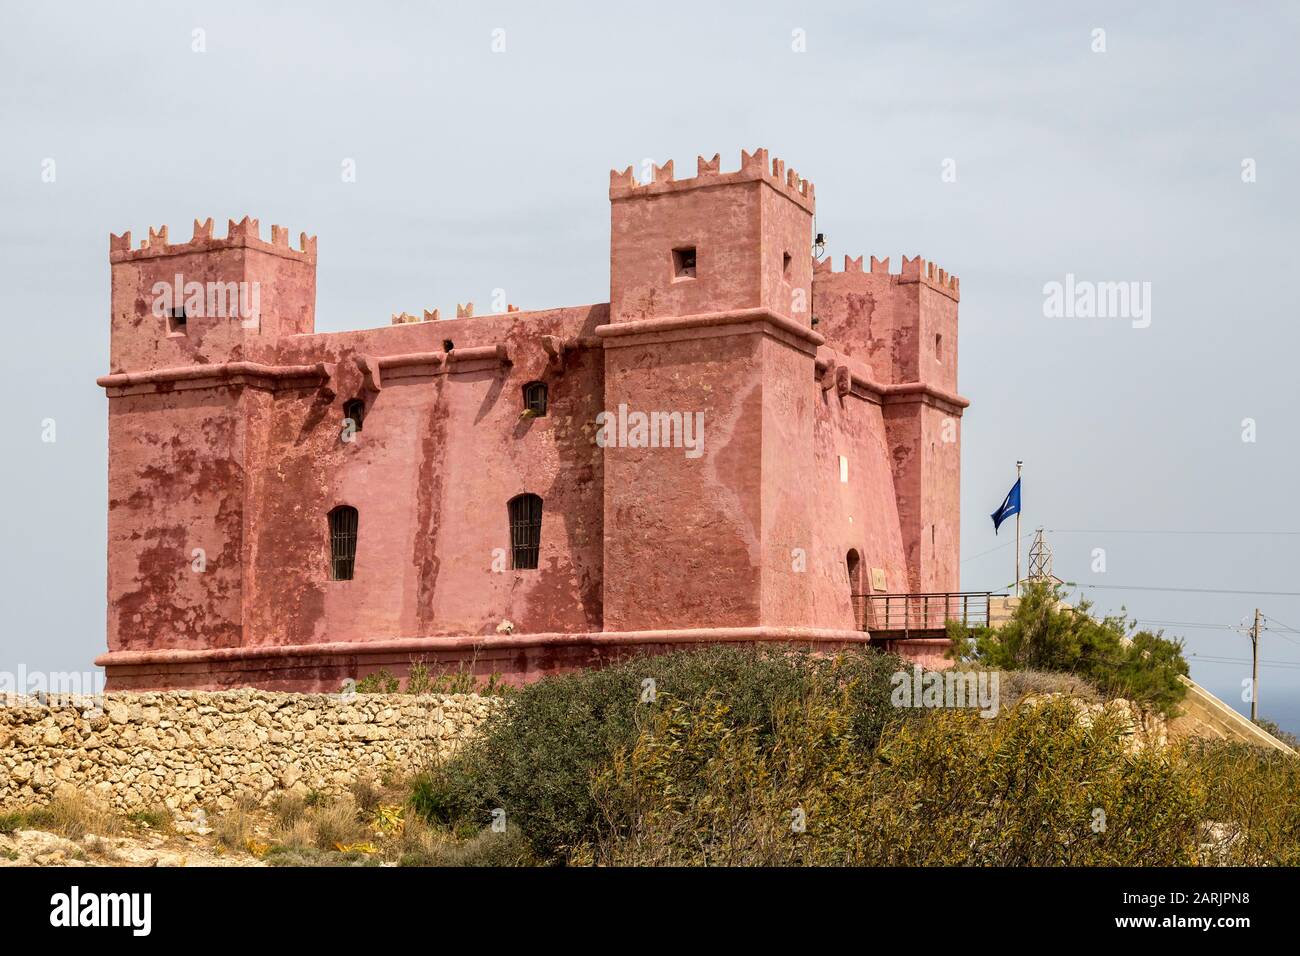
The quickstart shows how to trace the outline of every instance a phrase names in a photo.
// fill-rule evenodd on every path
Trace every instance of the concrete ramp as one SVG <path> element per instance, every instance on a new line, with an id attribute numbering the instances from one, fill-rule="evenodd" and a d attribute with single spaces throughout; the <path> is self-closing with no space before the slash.
<path id="1" fill-rule="evenodd" d="M 1262 746 L 1296 756 L 1294 750 L 1256 725 L 1193 681 L 1185 677 L 1179 678 L 1187 687 L 1187 694 L 1179 706 L 1179 716 L 1168 723 L 1170 737 L 1197 737 L 1229 740 Z"/>

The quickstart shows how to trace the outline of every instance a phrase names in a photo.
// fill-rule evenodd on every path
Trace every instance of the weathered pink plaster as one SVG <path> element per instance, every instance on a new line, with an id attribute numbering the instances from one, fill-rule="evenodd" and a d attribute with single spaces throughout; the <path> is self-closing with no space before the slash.
<path id="1" fill-rule="evenodd" d="M 671 162 L 643 186 L 627 172 L 611 174 L 611 303 L 463 317 L 330 334 L 314 333 L 315 237 L 290 247 L 282 226 L 264 243 L 255 220 L 231 221 L 228 239 L 214 239 L 209 219 L 187 244 L 169 244 L 164 228 L 135 250 L 128 235 L 111 237 L 112 341 L 110 374 L 100 379 L 110 398 L 108 653 L 102 656 L 110 688 L 255 686 L 322 691 L 382 666 L 400 674 L 416 659 L 519 681 L 640 651 L 723 641 L 795 641 L 825 648 L 865 642 L 849 594 L 872 590 L 874 568 L 889 592 L 957 590 L 960 418 L 967 401 L 956 395 L 957 280 L 919 259 L 904 260 L 901 273 L 847 258 L 843 273 L 811 260 L 813 185 L 759 149 L 730 174 L 702 158 L 695 178 L 673 179 Z M 596 415 L 630 411 L 704 413 L 703 454 L 692 458 L 680 447 L 600 447 Z M 189 314 L 182 328 L 154 313 L 156 282 L 256 283 L 259 319 Z M 507 501 L 525 491 L 544 501 L 539 568 L 511 569 Z M 355 578 L 330 581 L 327 513 L 341 503 L 359 509 Z M 545 381 L 550 404 L 544 417 L 522 417 L 524 384 Z M 341 441 L 344 402 L 365 400 L 364 426 L 351 442 Z M 930 660 L 935 648 L 914 640 L 899 649 Z M 849 583 L 848 553 L 857 554 L 857 580 Z"/>

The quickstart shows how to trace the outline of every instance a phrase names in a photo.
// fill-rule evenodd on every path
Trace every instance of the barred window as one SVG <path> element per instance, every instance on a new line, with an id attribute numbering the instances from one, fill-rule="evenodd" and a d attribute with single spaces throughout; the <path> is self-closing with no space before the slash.
<path id="1" fill-rule="evenodd" d="M 537 569 L 539 560 L 542 507 L 542 499 L 535 494 L 525 493 L 512 498 L 508 503 L 508 508 L 511 534 L 513 565 L 515 569 Z"/>
<path id="2" fill-rule="evenodd" d="M 533 417 L 544 417 L 547 412 L 548 391 L 546 383 L 538 381 L 527 383 L 523 388 L 523 395 L 525 410 L 531 412 Z"/>
<path id="3" fill-rule="evenodd" d="M 362 431 L 363 421 L 365 414 L 365 402 L 361 399 L 354 399 L 346 402 L 343 407 L 344 417 L 353 421 L 355 433 Z"/>
<path id="4" fill-rule="evenodd" d="M 345 505 L 340 505 L 329 512 L 331 560 L 330 571 L 332 580 L 352 580 L 354 571 L 358 531 L 358 512 L 356 508 Z"/>

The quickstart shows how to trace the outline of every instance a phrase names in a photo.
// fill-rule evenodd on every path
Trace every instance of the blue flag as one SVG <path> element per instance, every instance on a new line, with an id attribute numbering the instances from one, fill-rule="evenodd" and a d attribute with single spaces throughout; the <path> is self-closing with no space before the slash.
<path id="1" fill-rule="evenodd" d="M 1001 505 L 991 516 L 994 524 L 996 534 L 1002 522 L 1008 518 L 1019 513 L 1021 509 L 1021 480 L 1018 478 Z"/>

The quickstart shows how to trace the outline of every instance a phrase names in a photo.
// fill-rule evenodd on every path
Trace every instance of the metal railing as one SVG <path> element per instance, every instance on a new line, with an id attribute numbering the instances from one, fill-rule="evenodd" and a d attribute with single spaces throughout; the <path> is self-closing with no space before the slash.
<path id="1" fill-rule="evenodd" d="M 934 592 L 936 593 L 860 594 L 853 595 L 853 606 L 856 620 L 860 629 L 870 632 L 900 632 L 905 635 L 912 632 L 943 632 L 948 621 L 955 621 L 968 628 L 987 627 L 990 619 L 990 598 L 997 596 L 994 592 Z"/>

